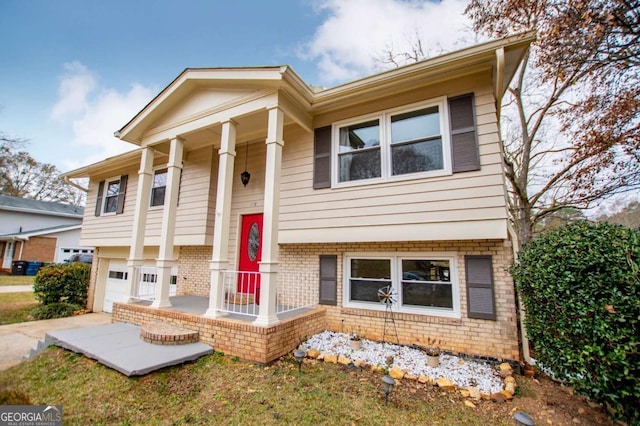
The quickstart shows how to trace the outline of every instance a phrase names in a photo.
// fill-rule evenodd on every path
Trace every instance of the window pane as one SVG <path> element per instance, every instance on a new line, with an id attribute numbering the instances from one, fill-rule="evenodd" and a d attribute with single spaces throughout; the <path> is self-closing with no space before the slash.
<path id="1" fill-rule="evenodd" d="M 374 281 L 355 279 L 350 279 L 350 301 L 379 302 L 378 295 L 378 290 L 391 284 L 391 281 Z"/>
<path id="2" fill-rule="evenodd" d="M 166 187 L 167 177 L 167 169 L 162 169 L 164 170 L 160 170 L 156 171 L 154 175 L 153 188 L 164 187 Z"/>
<path id="3" fill-rule="evenodd" d="M 150 205 L 153 206 L 160 206 L 164 204 L 165 192 L 166 188 L 164 187 L 161 187 L 157 188 L 153 188 L 152 191 L 151 197 L 151 201 Z"/>
<path id="4" fill-rule="evenodd" d="M 106 195 L 107 197 L 112 196 L 117 196 L 119 192 L 120 181 L 112 181 L 114 182 L 109 182 L 107 189 Z"/>
<path id="5" fill-rule="evenodd" d="M 107 213 L 111 213 L 116 212 L 117 208 L 117 196 L 109 196 L 105 198 L 105 203 L 104 212 Z"/>
<path id="6" fill-rule="evenodd" d="M 386 259 L 351 259 L 351 268 L 350 273 L 352 278 L 362 278 L 385 279 L 391 279 L 391 273 L 390 260 Z"/>
<path id="7" fill-rule="evenodd" d="M 453 308 L 452 288 L 451 284 L 419 283 L 421 282 L 402 281 L 402 294 L 403 306 L 411 305 L 416 306 L 424 306 L 446 308 Z"/>
<path id="8" fill-rule="evenodd" d="M 339 151 L 340 153 L 378 146 L 380 145 L 380 138 L 379 123 L 377 119 L 369 122 L 348 126 L 340 128 L 340 138 Z"/>
<path id="9" fill-rule="evenodd" d="M 392 142 L 409 141 L 434 136 L 440 136 L 440 124 L 438 111 L 438 107 L 434 107 L 429 108 L 402 114 L 392 116 L 391 123 Z"/>
<path id="10" fill-rule="evenodd" d="M 344 182 L 365 179 L 376 178 L 381 176 L 381 168 L 380 151 L 379 148 L 360 152 L 339 155 L 340 175 L 340 182 Z"/>
<path id="11" fill-rule="evenodd" d="M 392 146 L 392 174 L 397 175 L 435 170 L 440 170 L 444 169 L 442 142 L 440 138 L 431 140 L 405 144 Z"/>
<path id="12" fill-rule="evenodd" d="M 448 260 L 422 260 L 404 259 L 402 262 L 403 280 L 406 281 L 412 280 L 419 281 L 437 281 L 450 282 L 450 266 Z"/>

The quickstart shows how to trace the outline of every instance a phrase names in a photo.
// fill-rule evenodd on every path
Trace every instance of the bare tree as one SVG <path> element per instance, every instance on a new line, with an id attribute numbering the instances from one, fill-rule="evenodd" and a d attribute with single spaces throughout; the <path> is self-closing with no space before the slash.
<path id="1" fill-rule="evenodd" d="M 623 0 L 507 0 L 499 2 L 488 0 L 472 0 L 466 12 L 473 19 L 475 28 L 493 37 L 533 29 L 537 30 L 537 38 L 508 90 L 502 124 L 504 141 L 505 167 L 510 191 L 509 210 L 521 243 L 531 240 L 534 225 L 556 211 L 570 207 L 588 209 L 594 202 L 621 192 L 640 188 L 640 40 L 640 3 Z"/>
<path id="2" fill-rule="evenodd" d="M 0 133 L 0 194 L 45 201 L 59 202 L 68 204 L 83 205 L 85 200 L 85 193 L 67 184 L 60 178 L 58 169 L 53 165 L 39 162 L 22 149 L 28 141 L 18 138 L 13 138 Z"/>

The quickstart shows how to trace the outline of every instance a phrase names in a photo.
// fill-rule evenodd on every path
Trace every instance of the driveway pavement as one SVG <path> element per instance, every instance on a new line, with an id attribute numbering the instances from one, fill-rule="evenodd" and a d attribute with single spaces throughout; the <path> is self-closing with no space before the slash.
<path id="1" fill-rule="evenodd" d="M 90 314 L 47 320 L 35 321 L 5 325 L 0 325 L 0 372 L 20 363 L 25 355 L 33 348 L 37 345 L 37 341 L 44 338 L 45 334 L 50 331 L 74 329 L 84 327 L 111 323 L 111 314 L 103 313 L 90 313 Z"/>
<path id="2" fill-rule="evenodd" d="M 19 286 L 0 286 L 0 293 L 6 293 L 25 292 L 32 292 L 33 290 L 33 286 L 31 285 L 21 285 Z"/>

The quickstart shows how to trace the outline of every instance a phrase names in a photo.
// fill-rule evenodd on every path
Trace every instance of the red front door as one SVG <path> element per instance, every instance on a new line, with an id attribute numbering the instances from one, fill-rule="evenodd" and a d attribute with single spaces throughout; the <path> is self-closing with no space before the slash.
<path id="1" fill-rule="evenodd" d="M 258 214 L 243 215 L 241 223 L 241 233 L 239 263 L 238 292 L 243 293 L 256 294 L 255 301 L 259 304 L 259 292 L 260 286 L 259 263 L 261 260 L 262 236 L 263 222 L 263 213 Z"/>

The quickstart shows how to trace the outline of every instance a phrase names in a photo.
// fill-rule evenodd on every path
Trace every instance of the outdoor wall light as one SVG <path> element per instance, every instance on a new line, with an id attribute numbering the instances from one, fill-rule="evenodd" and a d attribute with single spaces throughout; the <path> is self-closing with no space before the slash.
<path id="1" fill-rule="evenodd" d="M 385 397 L 385 405 L 386 405 L 388 401 L 388 397 L 392 390 L 395 384 L 395 380 L 390 376 L 386 375 L 382 377 L 383 386 Z"/>
<path id="2" fill-rule="evenodd" d="M 516 425 L 529 426 L 534 426 L 534 423 L 531 417 L 527 414 L 523 412 L 520 411 L 515 413 L 513 417 Z"/>
<path id="3" fill-rule="evenodd" d="M 245 159 L 245 169 L 240 175 L 241 181 L 244 187 L 248 184 L 250 179 L 251 175 L 247 170 L 248 151 L 248 147 L 249 143 L 247 142 L 246 146 Z"/>
<path id="4" fill-rule="evenodd" d="M 306 352 L 303 350 L 299 348 L 300 349 L 295 350 L 293 355 L 294 355 L 295 360 L 298 364 L 299 370 L 299 374 L 301 370 L 301 366 L 303 361 L 306 356 Z"/>

